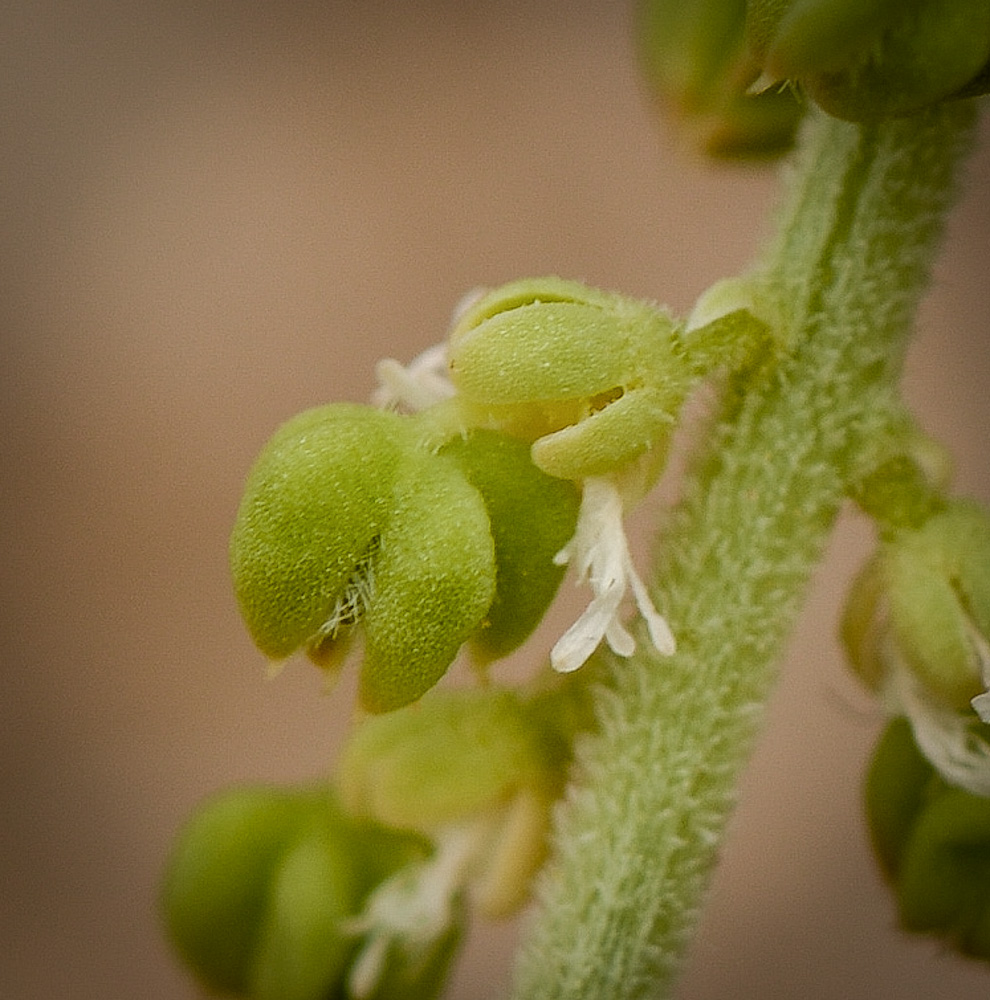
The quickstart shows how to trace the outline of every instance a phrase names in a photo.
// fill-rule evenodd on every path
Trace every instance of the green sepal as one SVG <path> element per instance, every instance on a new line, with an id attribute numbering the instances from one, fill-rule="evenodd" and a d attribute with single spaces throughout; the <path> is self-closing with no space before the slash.
<path id="1" fill-rule="evenodd" d="M 297 793 L 262 787 L 228 790 L 205 802 L 180 833 L 172 849 L 163 882 L 161 908 L 168 935 L 179 954 L 201 982 L 211 990 L 254 997 L 256 957 L 271 926 L 272 884 L 285 860 L 314 825 L 333 823 L 327 792 Z M 326 857 L 324 886 L 331 890 L 324 902 L 335 914 L 354 902 L 352 879 L 341 845 Z"/>
<path id="2" fill-rule="evenodd" d="M 341 923 L 354 913 L 358 903 L 358 882 L 354 862 L 355 852 L 339 818 L 330 816 L 328 809 L 315 816 L 283 854 L 270 878 L 266 910 L 260 928 L 251 965 L 249 993 L 252 1000 L 324 1000 L 339 990 L 355 948 L 355 940 L 343 932 Z"/>
<path id="3" fill-rule="evenodd" d="M 983 0 L 921 0 L 916 10 L 906 10 L 883 35 L 882 40 L 850 65 L 833 71 L 805 76 L 801 81 L 806 92 L 829 114 L 852 121 L 872 122 L 911 114 L 949 98 L 980 73 L 990 57 L 990 6 Z"/>
<path id="4" fill-rule="evenodd" d="M 537 467 L 552 476 L 574 480 L 595 476 L 603 476 L 651 451 L 653 467 L 658 468 L 664 464 L 683 398 L 680 392 L 669 394 L 653 386 L 631 389 L 581 420 L 537 439 L 532 446 L 532 460 Z"/>
<path id="5" fill-rule="evenodd" d="M 942 101 L 985 90 L 984 75 L 990 53 L 990 6 L 981 0 L 750 0 L 746 28 L 752 49 L 769 79 L 796 81 L 810 98 L 832 116 L 858 122 L 874 122 L 911 114 Z"/>
<path id="6" fill-rule="evenodd" d="M 491 289 L 470 302 L 458 316 L 449 337 L 451 344 L 455 345 L 472 330 L 498 315 L 521 307 L 544 303 L 563 303 L 582 304 L 599 308 L 607 311 L 623 301 L 621 297 L 609 292 L 588 286 L 576 281 L 555 276 L 517 279 Z"/>
<path id="7" fill-rule="evenodd" d="M 482 496 L 450 458 L 424 452 L 411 452 L 405 457 L 390 500 L 391 514 L 373 563 L 373 595 L 362 619 L 366 650 L 360 676 L 360 699 L 366 711 L 387 712 L 415 701 L 434 685 L 447 670 L 462 645 L 482 623 L 495 595 L 496 563 L 488 516 Z"/>
<path id="8" fill-rule="evenodd" d="M 855 576 L 844 604 L 840 624 L 840 637 L 851 668 L 874 694 L 880 691 L 888 667 L 882 646 L 884 624 L 881 612 L 882 602 L 885 598 L 887 584 L 884 576 L 882 555 L 876 552 Z"/>
<path id="9" fill-rule="evenodd" d="M 925 685 L 947 705 L 960 710 L 967 710 L 971 699 L 985 690 L 976 640 L 990 638 L 990 518 L 979 504 L 955 499 L 916 530 L 899 532 L 884 548 L 883 564 L 892 625 L 902 654 Z"/>
<path id="10" fill-rule="evenodd" d="M 885 876 L 894 881 L 901 870 L 901 861 L 914 824 L 933 791 L 945 786 L 916 744 L 908 720 L 898 716 L 887 725 L 878 743 L 868 768 L 864 791 L 867 815 L 872 844 Z"/>
<path id="11" fill-rule="evenodd" d="M 636 311 L 609 309 L 583 302 L 536 301 L 498 312 L 452 340 L 449 356 L 451 378 L 470 403 L 499 406 L 589 399 L 639 380 L 655 369 L 676 371 L 673 350 L 676 325 L 667 314 L 642 304 Z"/>
<path id="12" fill-rule="evenodd" d="M 775 79 L 797 78 L 805 74 L 841 69 L 852 59 L 859 59 L 911 5 L 910 0 L 770 0 L 749 0 L 749 38 L 767 73 Z"/>
<path id="13" fill-rule="evenodd" d="M 534 466 L 527 443 L 497 432 L 478 430 L 449 442 L 442 453 L 451 457 L 482 496 L 488 513 L 496 562 L 496 593 L 481 627 L 470 637 L 469 645 L 481 663 L 504 657 L 524 642 L 540 622 L 558 589 L 566 568 L 555 564 L 554 557 L 574 534 L 581 497 L 575 484 L 554 478 Z"/>
<path id="14" fill-rule="evenodd" d="M 353 404 L 332 404 L 304 412 L 281 427 L 264 448 L 249 476 L 231 537 L 230 556 L 235 591 L 243 617 L 256 644 L 269 658 L 283 659 L 314 638 L 328 620 L 360 564 L 389 519 L 390 489 L 410 440 L 408 428 L 400 416 Z"/>
<path id="15" fill-rule="evenodd" d="M 662 113 L 686 135 L 691 146 L 716 157 L 774 157 L 790 148 L 803 108 L 788 90 L 770 90 L 754 95 L 747 91 L 759 73 L 757 64 L 745 41 L 746 0 L 639 0 L 636 29 L 641 65 Z"/>
<path id="16" fill-rule="evenodd" d="M 552 798 L 562 781 L 569 749 L 515 691 L 488 689 L 467 691 L 436 691 L 416 705 L 387 715 L 366 718 L 354 731 L 337 764 L 336 785 L 343 804 L 351 813 L 396 827 L 427 832 L 497 808 L 523 787 L 544 791 Z"/>
<path id="17" fill-rule="evenodd" d="M 965 954 L 990 961 L 990 799 L 978 797 L 959 788 L 947 788 L 933 799 L 919 816 L 903 855 L 898 887 L 900 917 L 905 928 L 912 931 L 938 933 Z"/>

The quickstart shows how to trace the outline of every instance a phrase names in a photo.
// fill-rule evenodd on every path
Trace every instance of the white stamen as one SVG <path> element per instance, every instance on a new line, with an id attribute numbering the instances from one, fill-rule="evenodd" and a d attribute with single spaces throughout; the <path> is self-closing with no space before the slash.
<path id="1" fill-rule="evenodd" d="M 369 996 L 381 978 L 389 953 L 394 945 L 413 955 L 425 951 L 449 929 L 453 921 L 452 905 L 465 881 L 478 852 L 478 830 L 472 827 L 446 830 L 439 839 L 436 852 L 428 861 L 403 868 L 378 886 L 367 899 L 363 913 L 345 923 L 344 933 L 366 936 L 365 941 L 351 968 L 348 983 L 349 995 L 357 1000 Z"/>
<path id="2" fill-rule="evenodd" d="M 628 657 L 635 651 L 635 641 L 618 616 L 627 589 L 631 587 L 638 610 L 645 619 L 653 646 L 663 655 L 672 655 L 676 647 L 674 638 L 666 621 L 657 611 L 632 562 L 622 520 L 622 496 L 616 484 L 610 479 L 593 477 L 584 481 L 581 506 L 574 536 L 554 558 L 558 565 L 574 563 L 580 581 L 588 580 L 594 595 L 587 608 L 558 641 L 551 652 L 551 664 L 558 672 L 570 672 L 581 666 L 592 654 L 604 637 L 616 655 Z"/>
<path id="3" fill-rule="evenodd" d="M 381 408 L 401 408 L 414 412 L 418 412 L 452 397 L 456 392 L 447 375 L 446 343 L 440 343 L 429 348 L 417 356 L 406 366 L 393 359 L 382 359 L 376 366 L 376 375 L 380 386 L 372 395 L 372 403 Z"/>
<path id="4" fill-rule="evenodd" d="M 968 631 L 976 654 L 979 661 L 981 678 L 985 691 L 971 699 L 971 705 L 983 723 L 990 724 L 990 646 L 976 627 L 971 622 Z"/>

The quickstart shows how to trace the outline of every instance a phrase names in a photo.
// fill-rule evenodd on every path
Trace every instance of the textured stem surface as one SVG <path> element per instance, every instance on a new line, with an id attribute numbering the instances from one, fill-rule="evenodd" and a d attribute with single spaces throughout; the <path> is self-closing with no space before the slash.
<path id="1" fill-rule="evenodd" d="M 706 457 L 691 476 L 683 502 L 663 535 L 656 595 L 678 638 L 677 656 L 660 659 L 641 641 L 635 658 L 614 662 L 614 683 L 599 695 L 600 732 L 583 747 L 577 781 L 558 818 L 556 852 L 541 887 L 540 906 L 517 967 L 517 1000 L 621 1000 L 668 996 L 700 911 L 741 771 L 750 755 L 780 654 L 843 497 L 845 470 L 862 443 L 881 433 L 951 192 L 955 167 L 968 145 L 974 111 L 959 103 L 913 119 L 864 128 L 828 119 L 805 134 L 776 239 L 759 274 L 780 306 L 789 352 L 763 380 L 751 385 L 716 430 Z"/>

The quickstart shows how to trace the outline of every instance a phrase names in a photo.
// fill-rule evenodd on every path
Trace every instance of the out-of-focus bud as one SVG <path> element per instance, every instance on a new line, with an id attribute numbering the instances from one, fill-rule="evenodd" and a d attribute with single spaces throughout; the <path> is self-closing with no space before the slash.
<path id="1" fill-rule="evenodd" d="M 471 886 L 474 900 L 484 912 L 494 915 L 510 912 L 526 898 L 531 877 L 543 859 L 551 805 L 561 790 L 570 746 L 549 723 L 545 704 L 536 710 L 516 692 L 492 690 L 435 692 L 414 707 L 362 721 L 345 748 L 338 765 L 337 785 L 343 805 L 356 816 L 365 816 L 397 828 L 413 830 L 435 838 L 440 832 L 455 830 L 450 855 L 462 851 L 455 887 Z"/>
<path id="2" fill-rule="evenodd" d="M 867 684 L 880 694 L 893 714 L 904 714 L 911 720 L 918 745 L 946 780 L 979 795 L 990 795 L 990 645 L 990 519 L 982 506 L 964 501 L 952 501 L 918 527 L 893 530 L 854 584 L 843 618 L 842 633 L 851 664 Z"/>
<path id="3" fill-rule="evenodd" d="M 872 840 L 884 873 L 895 892 L 901 924 L 908 931 L 937 935 L 964 954 L 990 961 L 990 799 L 947 785 L 927 761 L 912 738 L 911 725 L 904 717 L 891 720 L 877 747 L 867 775 L 865 799 Z"/>
<path id="4" fill-rule="evenodd" d="M 990 6 L 983 0 L 750 0 L 747 15 L 747 34 L 766 81 L 793 81 L 830 115 L 852 121 L 871 122 L 908 115 L 961 94 L 985 93 L 985 72 L 990 56 Z"/>
<path id="5" fill-rule="evenodd" d="M 326 793 L 293 793 L 267 788 L 248 788 L 225 792 L 204 805 L 181 832 L 170 857 L 163 888 L 162 908 L 169 935 L 179 954 L 205 987 L 257 1000 L 323 1000 L 342 980 L 354 945 L 341 933 L 340 922 L 354 910 L 361 895 L 350 837 Z"/>
<path id="6" fill-rule="evenodd" d="M 162 908 L 168 934 L 183 960 L 207 989 L 253 1000 L 314 1000 L 357 995 L 346 991 L 355 976 L 355 967 L 368 943 L 354 923 L 367 898 L 397 873 L 429 858 L 430 841 L 409 831 L 396 831 L 369 819 L 357 820 L 344 814 L 326 789 L 305 792 L 253 786 L 224 792 L 203 805 L 178 836 L 169 861 L 162 892 Z M 381 957 L 379 988 L 360 995 L 381 1000 L 395 996 L 418 1000 L 431 1000 L 439 993 L 462 931 L 461 914 L 455 911 L 430 949 L 410 949 L 403 939 Z"/>
<path id="7" fill-rule="evenodd" d="M 426 836 L 436 845 L 432 856 L 398 871 L 374 890 L 349 928 L 365 941 L 348 978 L 352 996 L 391 998 L 388 985 L 411 969 L 432 982 L 430 971 L 452 948 L 466 897 L 486 916 L 499 917 L 511 913 L 527 899 L 532 878 L 545 857 L 552 804 L 562 789 L 574 728 L 582 713 L 582 700 L 552 690 L 530 700 L 507 690 L 435 691 L 414 706 L 361 720 L 339 759 L 336 783 L 343 806 L 354 816 Z"/>
<path id="8" fill-rule="evenodd" d="M 745 37 L 746 0 L 640 0 L 638 14 L 638 34 L 642 61 L 648 81 L 664 114 L 677 123 L 693 147 L 715 157 L 771 157 L 786 151 L 791 145 L 803 109 L 787 87 L 750 94 L 750 88 L 759 75 L 759 66 L 747 48 Z"/>

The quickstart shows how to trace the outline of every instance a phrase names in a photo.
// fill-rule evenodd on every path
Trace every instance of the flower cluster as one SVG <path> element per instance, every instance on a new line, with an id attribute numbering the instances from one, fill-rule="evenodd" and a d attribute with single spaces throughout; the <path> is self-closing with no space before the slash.
<path id="1" fill-rule="evenodd" d="M 890 528 L 878 551 L 857 578 L 847 601 L 842 631 L 850 661 L 857 673 L 879 696 L 891 714 L 907 716 L 920 749 L 946 781 L 979 796 L 990 796 L 990 518 L 982 507 L 972 502 L 951 500 L 916 527 Z"/>
<path id="2" fill-rule="evenodd" d="M 385 712 L 415 700 L 438 681 L 464 644 L 470 642 L 482 660 L 502 656 L 523 641 L 541 619 L 564 574 L 552 558 L 574 530 L 579 497 L 573 484 L 548 476 L 532 465 L 526 444 L 483 429 L 457 436 L 438 447 L 425 438 L 416 420 L 354 404 L 333 404 L 305 412 L 282 427 L 265 448 L 249 478 L 232 537 L 231 558 L 235 588 L 243 616 L 260 650 L 277 661 L 302 648 L 318 664 L 329 668 L 341 661 L 358 629 L 364 642 L 360 697 L 366 709 Z"/>
<path id="3" fill-rule="evenodd" d="M 682 405 L 698 381 L 717 369 L 737 370 L 769 342 L 769 326 L 755 317 L 753 299 L 741 281 L 715 291 L 686 326 L 659 307 L 556 278 L 522 280 L 469 298 L 459 309 L 447 343 L 424 353 L 407 367 L 390 360 L 379 364 L 381 409 L 337 403 L 305 412 L 281 428 L 264 449 L 249 477 L 230 545 L 233 574 L 241 610 L 259 649 L 277 662 L 300 648 L 323 667 L 338 664 L 358 631 L 364 637 L 361 701 L 371 711 L 390 711 L 417 699 L 441 677 L 465 643 L 482 663 L 504 656 L 528 638 L 553 598 L 567 563 L 593 588 L 591 605 L 553 649 L 550 663 L 561 672 L 574 671 L 605 641 L 620 656 L 630 656 L 636 644 L 621 619 L 625 594 L 631 590 L 657 651 L 670 655 L 675 639 L 635 569 L 623 530 L 623 516 L 650 488 L 663 469 Z"/>
<path id="4" fill-rule="evenodd" d="M 986 93 L 990 87 L 990 7 L 982 0 L 811 0 L 641 0 L 638 31 L 643 66 L 666 119 L 679 127 L 692 145 L 715 157 L 773 157 L 791 146 L 800 119 L 811 101 L 834 117 L 857 122 L 875 122 L 908 115 L 946 101 Z"/>
<path id="5" fill-rule="evenodd" d="M 204 803 L 181 831 L 170 857 L 162 893 L 162 911 L 172 943 L 203 987 L 250 1000 L 326 1000 L 327 996 L 363 1000 L 429 1000 L 439 993 L 461 934 L 469 902 L 491 918 L 509 915 L 527 900 L 533 875 L 545 857 L 552 805 L 562 790 L 575 729 L 587 726 L 587 708 L 571 687 L 561 684 L 527 695 L 492 688 L 433 693 L 414 706 L 364 718 L 346 743 L 332 786 L 292 789 L 249 787 L 230 790 Z"/>

